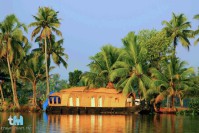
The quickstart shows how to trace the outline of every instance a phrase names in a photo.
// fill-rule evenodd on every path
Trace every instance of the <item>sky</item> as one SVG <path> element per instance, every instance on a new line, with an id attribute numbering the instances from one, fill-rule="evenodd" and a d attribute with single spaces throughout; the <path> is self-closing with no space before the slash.
<path id="1" fill-rule="evenodd" d="M 122 47 L 121 39 L 125 37 L 131 30 L 137 33 L 141 30 L 146 29 L 154 29 L 161 30 L 164 26 L 160 23 L 164 20 L 170 21 L 173 12 L 177 14 L 184 13 L 191 23 L 194 30 L 199 26 L 199 20 L 194 20 L 193 16 L 199 13 L 199 1 L 195 0 L 184 0 L 186 1 L 178 0 L 151 0 L 147 2 L 144 0 L 123 0 L 125 1 L 118 0 L 99 0 L 101 1 L 88 0 L 78 1 L 64 0 L 2 0 L 0 4 L 0 22 L 8 15 L 13 13 L 17 16 L 19 20 L 27 25 L 34 21 L 32 15 L 36 15 L 38 11 L 38 7 L 48 6 L 59 12 L 58 17 L 61 18 L 61 24 L 60 29 L 63 35 L 64 41 L 63 47 L 65 48 L 65 52 L 68 54 L 69 58 L 67 62 L 69 67 L 66 70 L 63 66 L 57 67 L 50 73 L 59 73 L 62 79 L 68 79 L 68 73 L 77 69 L 84 72 L 90 70 L 87 66 L 90 62 L 89 57 L 95 55 L 103 45 L 110 44 L 117 47 Z M 191 43 L 190 51 L 179 45 L 177 48 L 177 56 L 189 63 L 189 66 L 198 67 L 199 65 L 199 45 L 194 46 L 192 38 Z M 33 28 L 30 28 L 28 32 L 27 36 L 29 39 Z M 39 45 L 31 42 L 34 49 Z"/>

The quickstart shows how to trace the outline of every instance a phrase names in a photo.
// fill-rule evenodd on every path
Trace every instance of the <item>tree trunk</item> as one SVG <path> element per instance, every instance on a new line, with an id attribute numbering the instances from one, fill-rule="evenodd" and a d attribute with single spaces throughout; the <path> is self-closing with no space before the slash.
<path id="1" fill-rule="evenodd" d="M 35 106 L 37 106 L 37 101 L 36 100 L 37 96 L 36 91 L 36 81 L 35 81 L 32 83 L 33 87 L 33 101 L 32 102 L 33 106 L 37 107 Z"/>
<path id="2" fill-rule="evenodd" d="M 47 59 L 48 61 L 47 56 L 48 56 L 47 53 L 47 42 L 45 37 L 45 56 L 46 70 L 46 82 L 47 88 L 46 93 L 46 97 L 48 97 L 50 91 L 49 82 L 49 73 L 48 67 L 48 63 Z"/>
<path id="3" fill-rule="evenodd" d="M 4 97 L 2 89 L 2 84 L 0 82 L 0 90 L 2 102 L 4 101 Z"/>
<path id="4" fill-rule="evenodd" d="M 175 98 L 173 94 L 171 97 L 171 105 L 172 109 L 175 105 L 174 106 L 175 102 L 174 104 L 175 101 Z"/>
<path id="5" fill-rule="evenodd" d="M 170 105 L 169 104 L 169 96 L 167 96 L 167 107 L 168 109 Z"/>
<path id="6" fill-rule="evenodd" d="M 13 95 L 13 102 L 16 106 L 15 101 L 15 93 L 14 88 L 13 77 L 11 72 L 10 63 L 8 56 L 7 54 L 7 58 L 5 59 L 7 59 L 7 63 L 10 77 L 12 89 Z"/>
<path id="7" fill-rule="evenodd" d="M 174 46 L 173 57 L 176 58 L 176 50 L 177 42 L 177 38 L 175 36 L 173 44 Z"/>
<path id="8" fill-rule="evenodd" d="M 178 98 L 180 99 L 180 106 L 183 107 L 183 99 L 182 98 Z"/>
<path id="9" fill-rule="evenodd" d="M 13 92 L 14 103 L 18 110 L 19 108 L 20 110 L 20 107 L 17 94 L 17 89 L 16 80 L 15 78 L 13 84 L 14 82 L 14 94 Z"/>
<path id="10" fill-rule="evenodd" d="M 174 46 L 173 57 L 176 58 L 176 46 Z"/>

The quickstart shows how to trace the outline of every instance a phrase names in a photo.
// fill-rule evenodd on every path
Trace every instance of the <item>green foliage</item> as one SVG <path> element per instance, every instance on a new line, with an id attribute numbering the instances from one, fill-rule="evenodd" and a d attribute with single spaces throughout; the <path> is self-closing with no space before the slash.
<path id="1" fill-rule="evenodd" d="M 28 26 L 32 27 L 36 27 L 33 31 L 31 37 L 32 39 L 37 35 L 35 42 L 42 41 L 43 41 L 45 57 L 46 73 L 46 83 L 47 87 L 46 92 L 46 97 L 48 96 L 50 91 L 49 80 L 49 73 L 50 57 L 47 50 L 49 47 L 48 45 L 51 43 L 52 45 L 50 46 L 54 46 L 55 43 L 51 42 L 52 37 L 53 39 L 52 34 L 54 33 L 59 36 L 62 36 L 62 33 L 58 29 L 60 25 L 60 20 L 57 15 L 58 15 L 58 12 L 54 11 L 52 8 L 46 7 L 39 7 L 37 15 L 32 17 L 35 19 L 35 22 L 33 22 Z M 58 47 L 57 46 L 55 50 L 54 48 L 54 52 L 52 53 L 53 59 L 55 62 L 55 63 L 59 65 L 60 64 L 59 59 L 63 63 L 66 68 L 67 64 L 62 58 L 61 58 L 63 50 L 64 49 L 58 49 Z M 60 53 L 58 52 L 60 51 Z M 59 53 L 59 56 L 58 54 Z"/>
<path id="2" fill-rule="evenodd" d="M 57 92 L 61 90 L 62 89 L 70 88 L 69 87 L 69 86 L 66 80 L 60 79 L 60 75 L 58 74 L 53 74 L 53 75 L 50 79 L 50 90 L 54 92 Z"/>
<path id="3" fill-rule="evenodd" d="M 141 47 L 143 47 L 148 51 L 144 58 L 146 63 L 147 61 L 151 67 L 158 67 L 160 65 L 160 61 L 165 60 L 166 56 L 168 56 L 171 52 L 172 49 L 170 45 L 171 43 L 171 39 L 167 37 L 166 33 L 164 31 L 148 30 L 142 30 L 138 33 L 137 37 L 138 43 Z"/>
<path id="4" fill-rule="evenodd" d="M 193 31 L 188 28 L 191 28 L 191 23 L 187 21 L 187 19 L 184 15 L 184 14 L 177 15 L 173 13 L 172 15 L 172 19 L 169 21 L 163 21 L 162 24 L 165 25 L 164 29 L 162 30 L 165 30 L 167 34 L 167 36 L 171 38 L 173 42 L 174 50 L 174 54 L 173 52 L 174 56 L 176 51 L 176 46 L 178 45 L 178 41 L 180 41 L 180 43 L 181 43 L 183 47 L 187 48 L 189 51 L 190 44 L 191 46 L 189 39 L 189 38 L 193 37 Z"/>
<path id="5" fill-rule="evenodd" d="M 74 70 L 74 72 L 69 72 L 69 85 L 72 86 L 79 86 L 81 76 L 82 72 L 83 71 L 78 70 Z"/>
<path id="6" fill-rule="evenodd" d="M 146 93 L 147 89 L 151 86 L 151 82 L 150 78 L 146 75 L 147 68 L 144 57 L 146 57 L 147 53 L 147 50 L 143 47 L 140 46 L 137 41 L 137 36 L 132 32 L 131 32 L 121 41 L 123 41 L 124 47 L 121 53 L 120 54 L 120 62 L 123 62 L 119 64 L 111 74 L 111 79 L 114 80 L 117 78 L 119 78 L 119 83 L 118 81 L 117 87 L 121 88 L 123 90 L 124 94 L 128 94 L 128 93 L 132 92 L 136 93 L 136 91 L 141 93 L 140 97 L 146 99 Z"/>
<path id="7" fill-rule="evenodd" d="M 195 36 L 199 34 L 199 27 L 198 25 L 198 29 L 195 30 L 194 33 Z M 194 20 L 195 19 L 199 20 L 199 14 L 198 14 L 194 16 Z M 199 38 L 197 38 L 194 43 L 196 46 L 198 44 L 199 40 Z"/>
<path id="8" fill-rule="evenodd" d="M 194 98 L 196 99 L 191 99 L 191 101 L 189 103 L 189 108 L 193 111 L 195 111 L 193 112 L 199 114 L 199 98 Z"/>
<path id="9" fill-rule="evenodd" d="M 4 111 L 2 106 L 0 106 L 0 112 Z"/>
<path id="10" fill-rule="evenodd" d="M 47 7 L 39 7 L 38 12 L 36 16 L 33 16 L 33 17 L 35 20 L 35 22 L 33 22 L 28 26 L 31 27 L 36 27 L 33 31 L 31 37 L 33 38 L 38 34 L 40 34 L 40 39 L 49 38 L 52 33 L 52 31 L 56 33 L 58 36 L 62 36 L 62 33 L 58 30 L 56 29 L 59 28 L 60 24 L 60 20 L 57 16 L 58 14 L 59 13 L 55 11 L 51 8 Z"/>
<path id="11" fill-rule="evenodd" d="M 121 65 L 119 61 L 120 57 L 120 53 L 121 51 L 120 49 L 115 47 L 111 45 L 104 45 L 101 49 L 101 51 L 95 55 L 91 57 L 90 56 L 91 61 L 92 62 L 88 65 L 90 69 L 90 72 L 87 72 L 83 74 L 81 78 L 83 82 L 91 88 L 105 87 L 108 83 L 109 82 L 116 82 L 111 79 L 111 74 L 115 69 L 116 68 L 120 65 Z"/>
<path id="12" fill-rule="evenodd" d="M 27 104 L 29 99 L 32 95 L 32 87 L 31 83 L 27 82 L 22 82 L 21 80 L 21 87 L 19 88 L 22 88 L 17 91 L 18 92 L 19 102 L 21 105 Z"/>
<path id="13" fill-rule="evenodd" d="M 161 100 L 160 96 L 164 97 L 168 96 L 171 97 L 171 105 L 174 106 L 174 100 L 173 100 L 175 96 L 178 96 L 181 101 L 184 98 L 187 91 L 187 90 L 191 89 L 190 82 L 191 82 L 190 78 L 194 73 L 194 69 L 192 68 L 185 68 L 186 62 L 182 61 L 179 60 L 175 58 L 170 58 L 172 59 L 168 62 L 165 62 L 165 63 L 164 67 L 163 65 L 161 71 L 157 70 L 158 69 L 152 68 L 150 69 L 151 75 L 152 78 L 155 86 L 159 90 L 159 98 L 157 95 L 156 102 L 157 103 L 162 101 L 162 98 Z"/>

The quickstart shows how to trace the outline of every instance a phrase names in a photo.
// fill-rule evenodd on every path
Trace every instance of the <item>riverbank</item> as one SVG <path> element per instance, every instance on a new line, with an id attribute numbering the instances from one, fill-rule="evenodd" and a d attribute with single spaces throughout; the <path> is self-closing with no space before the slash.
<path id="1" fill-rule="evenodd" d="M 166 107 L 162 107 L 157 111 L 156 112 L 156 113 L 169 114 L 176 114 L 178 112 L 191 110 L 189 108 L 181 107 L 168 108 Z"/>
<path id="2" fill-rule="evenodd" d="M 20 108 L 18 108 L 12 104 L 4 104 L 0 106 L 0 112 L 38 112 L 42 111 L 41 107 L 37 106 L 27 105 L 21 105 Z"/>

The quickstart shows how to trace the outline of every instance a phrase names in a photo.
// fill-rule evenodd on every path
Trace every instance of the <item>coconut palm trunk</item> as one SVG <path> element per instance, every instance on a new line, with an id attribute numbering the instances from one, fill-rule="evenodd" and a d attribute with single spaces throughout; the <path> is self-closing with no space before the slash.
<path id="1" fill-rule="evenodd" d="M 20 107 L 17 96 L 16 85 L 16 80 L 15 83 L 15 87 L 14 84 L 13 78 L 10 66 L 10 62 L 8 56 L 7 57 L 7 63 L 10 77 L 12 89 L 13 95 L 13 100 L 14 104 L 17 108 L 21 108 Z"/>
<path id="2" fill-rule="evenodd" d="M 175 107 L 175 96 L 173 94 L 171 97 L 171 106 L 172 108 Z"/>
<path id="3" fill-rule="evenodd" d="M 167 107 L 169 107 L 169 96 L 167 96 Z"/>
<path id="4" fill-rule="evenodd" d="M 4 97 L 2 89 L 2 84 L 0 82 L 0 90 L 2 102 L 4 101 Z"/>
<path id="5" fill-rule="evenodd" d="M 34 81 L 33 83 L 32 81 L 33 89 L 33 106 L 37 107 L 35 106 L 37 106 L 36 97 L 37 99 L 36 86 L 36 81 Z"/>
<path id="6" fill-rule="evenodd" d="M 20 109 L 20 107 L 17 94 L 17 87 L 16 83 L 17 83 L 15 78 L 13 83 L 14 87 L 13 95 L 15 106 L 18 108 L 16 109 Z"/>
<path id="7" fill-rule="evenodd" d="M 180 99 L 180 106 L 183 107 L 184 105 L 183 99 L 181 97 Z"/>
<path id="8" fill-rule="evenodd" d="M 48 59 L 47 55 L 48 57 L 47 50 L 47 42 L 45 37 L 45 55 L 46 69 L 46 83 L 47 87 L 46 92 L 46 97 L 48 97 L 50 91 L 49 82 L 49 76 L 48 63 Z"/>

